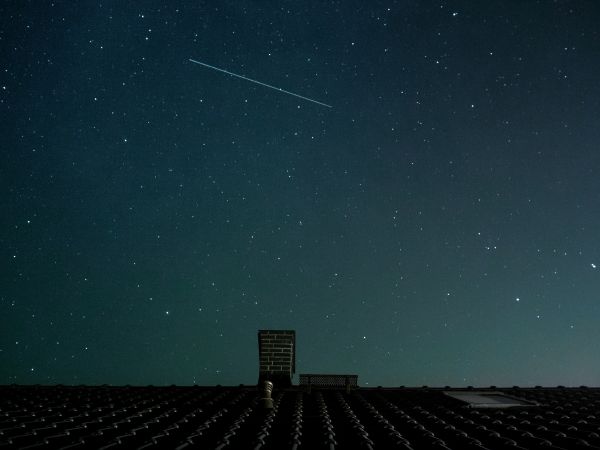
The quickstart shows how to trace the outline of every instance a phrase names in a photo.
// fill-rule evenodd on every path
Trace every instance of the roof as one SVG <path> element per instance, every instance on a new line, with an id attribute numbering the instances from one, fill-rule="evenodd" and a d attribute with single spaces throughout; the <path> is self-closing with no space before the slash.
<path id="1" fill-rule="evenodd" d="M 489 392 L 496 396 L 506 395 L 533 405 L 526 407 L 494 408 L 478 409 L 447 394 L 471 391 L 467 389 L 433 388 L 358 388 L 352 390 L 287 388 L 273 391 L 274 409 L 261 409 L 260 393 L 256 387 L 201 387 L 19 386 L 2 386 L 0 390 L 0 448 L 178 448 L 327 449 L 361 448 L 442 449 L 535 449 L 600 449 L 600 388 L 495 388 L 471 390 L 478 394 Z"/>

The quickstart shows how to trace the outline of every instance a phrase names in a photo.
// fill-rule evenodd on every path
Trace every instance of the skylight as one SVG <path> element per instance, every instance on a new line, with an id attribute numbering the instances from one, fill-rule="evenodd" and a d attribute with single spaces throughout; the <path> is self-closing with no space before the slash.
<path id="1" fill-rule="evenodd" d="M 449 396 L 464 402 L 473 408 L 499 408 L 535 406 L 535 403 L 505 394 L 501 392 L 493 391 L 445 391 L 444 393 Z"/>

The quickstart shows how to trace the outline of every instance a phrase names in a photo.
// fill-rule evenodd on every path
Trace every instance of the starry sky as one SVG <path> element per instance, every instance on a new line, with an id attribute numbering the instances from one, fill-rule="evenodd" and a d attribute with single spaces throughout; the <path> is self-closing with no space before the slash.
<path id="1" fill-rule="evenodd" d="M 296 329 L 298 373 L 358 373 L 360 385 L 599 385 L 600 369 L 600 5 L 594 0 L 404 1 L 123 1 L 51 2 L 12 0 L 0 4 L 0 143 L 0 384 L 254 384 L 258 378 L 257 329 Z M 192 63 L 191 58 L 327 104 L 330 108 Z"/>

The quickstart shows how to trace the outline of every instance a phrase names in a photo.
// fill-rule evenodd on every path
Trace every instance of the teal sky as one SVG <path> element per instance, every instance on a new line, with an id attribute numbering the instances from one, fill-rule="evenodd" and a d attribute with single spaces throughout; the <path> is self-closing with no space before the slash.
<path id="1" fill-rule="evenodd" d="M 213 2 L 152 0 L 139 4 L 110 1 L 85 4 L 9 1 L 0 5 L 0 126 L 3 155 L 0 174 L 0 384 L 253 384 L 258 378 L 257 329 L 296 329 L 298 373 L 356 373 L 361 385 L 597 385 L 600 373 L 600 126 L 600 6 L 594 1 L 415 1 L 336 2 L 248 1 Z M 189 62 L 190 58 L 331 105 L 332 109 Z"/>

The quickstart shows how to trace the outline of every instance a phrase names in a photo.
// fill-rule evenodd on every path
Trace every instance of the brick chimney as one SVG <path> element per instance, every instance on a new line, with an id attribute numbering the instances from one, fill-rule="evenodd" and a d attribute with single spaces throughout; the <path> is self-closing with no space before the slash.
<path id="1" fill-rule="evenodd" d="M 295 330 L 258 330 L 259 357 L 259 384 L 265 381 L 271 381 L 277 387 L 283 387 L 290 386 L 292 382 L 292 377 L 295 372 Z"/>

